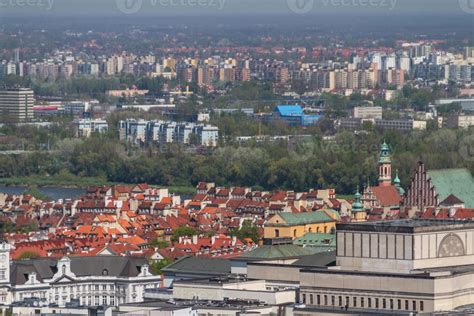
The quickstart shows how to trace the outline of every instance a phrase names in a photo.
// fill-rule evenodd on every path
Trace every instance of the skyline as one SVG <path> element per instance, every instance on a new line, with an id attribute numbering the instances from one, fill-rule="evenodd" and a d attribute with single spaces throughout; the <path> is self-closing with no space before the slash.
<path id="1" fill-rule="evenodd" d="M 410 14 L 415 13 L 443 15 L 460 14 L 474 14 L 474 4 L 467 0 L 459 0 L 448 2 L 440 0 L 418 0 L 414 1 L 402 0 L 257 0 L 105 0 L 98 2 L 90 0 L 81 1 L 73 0 L 1 0 L 0 5 L 0 15 L 23 16 L 28 14 L 78 16 L 126 16 L 130 15 L 149 16 L 174 15 L 178 16 L 195 15 L 213 15 L 217 14 L 230 15 L 282 15 L 309 16 L 322 14 Z"/>

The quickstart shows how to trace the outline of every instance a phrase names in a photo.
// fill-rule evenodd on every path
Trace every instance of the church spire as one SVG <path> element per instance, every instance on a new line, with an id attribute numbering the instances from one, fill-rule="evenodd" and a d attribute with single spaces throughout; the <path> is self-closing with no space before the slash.
<path id="1" fill-rule="evenodd" d="M 379 166 L 379 176 L 378 180 L 380 186 L 389 186 L 393 183 L 391 183 L 392 179 L 391 166 L 391 156 L 390 149 L 387 143 L 384 141 L 385 142 L 381 145 L 378 164 Z"/>

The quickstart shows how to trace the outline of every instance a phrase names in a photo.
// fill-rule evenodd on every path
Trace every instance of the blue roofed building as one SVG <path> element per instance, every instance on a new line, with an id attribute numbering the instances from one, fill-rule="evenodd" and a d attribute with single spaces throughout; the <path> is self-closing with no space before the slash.
<path id="1" fill-rule="evenodd" d="M 275 120 L 281 120 L 286 121 L 289 125 L 296 126 L 308 126 L 313 125 L 319 121 L 319 119 L 323 116 L 319 115 L 308 115 L 304 113 L 302 107 L 299 105 L 279 105 L 274 108 L 272 119 Z"/>

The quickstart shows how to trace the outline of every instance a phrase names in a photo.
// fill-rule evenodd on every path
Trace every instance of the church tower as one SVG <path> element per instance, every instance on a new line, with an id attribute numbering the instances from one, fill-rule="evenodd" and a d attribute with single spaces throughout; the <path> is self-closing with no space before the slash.
<path id="1" fill-rule="evenodd" d="M 361 202 L 361 195 L 359 192 L 359 188 L 357 188 L 357 192 L 354 197 L 356 198 L 352 204 L 352 211 L 351 213 L 352 217 L 352 221 L 357 222 L 366 221 L 367 213 L 362 203 Z"/>
<path id="2" fill-rule="evenodd" d="M 390 153 L 390 149 L 388 145 L 384 142 L 381 147 L 380 151 L 379 162 L 378 160 L 379 172 L 379 179 L 378 177 L 379 186 L 391 186 L 392 184 L 391 158 Z"/>

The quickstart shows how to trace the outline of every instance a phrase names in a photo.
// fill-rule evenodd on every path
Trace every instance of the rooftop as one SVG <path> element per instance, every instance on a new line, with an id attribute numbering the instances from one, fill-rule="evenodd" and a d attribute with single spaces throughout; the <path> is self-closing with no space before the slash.
<path id="1" fill-rule="evenodd" d="M 407 233 L 413 233 L 437 231 L 467 229 L 474 229 L 474 221 L 468 220 L 442 219 L 401 219 L 399 220 L 390 220 L 369 222 L 337 224 L 336 227 L 338 232 L 343 231 L 357 231 L 380 232 Z"/>

